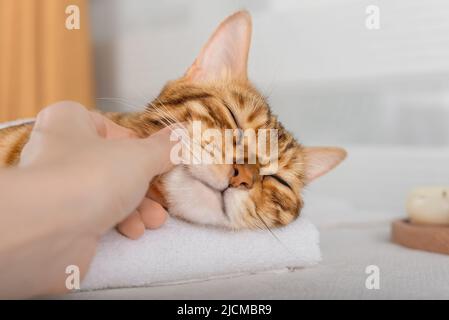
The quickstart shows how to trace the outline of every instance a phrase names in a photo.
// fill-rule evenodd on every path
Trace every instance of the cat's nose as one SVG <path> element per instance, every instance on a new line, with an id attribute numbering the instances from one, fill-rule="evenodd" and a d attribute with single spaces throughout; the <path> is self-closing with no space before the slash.
<path id="1" fill-rule="evenodd" d="M 239 164 L 235 164 L 233 174 L 230 179 L 230 186 L 235 187 L 243 186 L 249 189 L 253 187 L 255 178 L 255 170 L 252 165 Z"/>

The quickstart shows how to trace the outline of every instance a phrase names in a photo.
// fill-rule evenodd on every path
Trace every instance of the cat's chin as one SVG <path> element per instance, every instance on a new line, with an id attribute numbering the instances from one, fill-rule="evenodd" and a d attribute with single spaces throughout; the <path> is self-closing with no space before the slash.
<path id="1" fill-rule="evenodd" d="M 249 196 L 247 191 L 233 188 L 218 189 L 192 175 L 187 167 L 179 166 L 174 169 L 164 176 L 164 184 L 168 202 L 170 214 L 191 222 L 199 224 L 216 226 L 234 229 L 239 229 L 245 226 L 240 213 L 243 207 L 242 204 L 247 200 Z"/>

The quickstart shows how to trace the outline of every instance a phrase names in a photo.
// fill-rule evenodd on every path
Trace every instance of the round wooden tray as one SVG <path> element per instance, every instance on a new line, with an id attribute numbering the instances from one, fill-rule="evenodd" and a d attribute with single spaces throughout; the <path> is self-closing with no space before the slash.
<path id="1" fill-rule="evenodd" d="M 392 223 L 392 241 L 396 243 L 410 248 L 438 253 L 447 254 L 449 255 L 449 226 L 436 226 L 418 225 L 410 223 L 408 220 L 397 220 Z"/>

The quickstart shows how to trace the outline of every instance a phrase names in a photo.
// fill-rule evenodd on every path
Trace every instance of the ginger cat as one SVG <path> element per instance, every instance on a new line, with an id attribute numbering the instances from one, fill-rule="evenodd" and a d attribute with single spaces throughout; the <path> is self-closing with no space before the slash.
<path id="1" fill-rule="evenodd" d="M 301 192 L 305 185 L 332 169 L 346 157 L 344 149 L 333 147 L 305 147 L 299 144 L 271 112 L 264 96 L 255 89 L 247 78 L 247 62 L 251 37 L 251 16 L 245 11 L 240 11 L 225 19 L 216 30 L 203 48 L 193 64 L 181 78 L 168 82 L 159 95 L 144 111 L 132 113 L 110 113 L 106 115 L 117 123 L 133 130 L 141 137 L 148 136 L 172 122 L 184 122 L 187 126 L 197 119 L 205 128 L 278 129 L 278 170 L 273 174 L 263 174 L 259 163 L 251 164 L 225 164 L 179 165 L 153 182 L 151 189 L 159 198 L 170 214 L 195 223 L 239 229 L 244 228 L 267 228 L 286 225 L 299 216 L 303 203 Z M 11 166 L 18 163 L 21 150 L 28 138 L 33 124 L 24 124 L 0 130 L 0 166 Z"/>

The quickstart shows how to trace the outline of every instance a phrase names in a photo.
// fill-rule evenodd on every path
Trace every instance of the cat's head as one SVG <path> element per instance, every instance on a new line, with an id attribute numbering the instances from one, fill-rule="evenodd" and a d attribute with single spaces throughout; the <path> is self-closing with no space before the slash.
<path id="1" fill-rule="evenodd" d="M 345 158 L 346 153 L 343 149 L 332 147 L 305 147 L 299 144 L 289 132 L 287 132 L 271 112 L 265 97 L 252 86 L 247 77 L 247 62 L 251 37 L 251 18 L 247 12 L 243 11 L 234 14 L 223 21 L 208 41 L 193 64 L 182 78 L 168 83 L 145 115 L 145 120 L 148 125 L 158 127 L 162 126 L 161 116 L 167 120 L 185 121 L 192 135 L 192 121 L 200 121 L 203 129 L 253 129 L 259 139 L 259 129 L 277 129 L 277 150 L 275 171 L 267 169 L 273 162 L 262 162 L 258 157 L 256 163 L 248 164 L 249 151 L 248 141 L 241 132 L 232 139 L 231 148 L 236 149 L 236 144 L 243 144 L 245 152 L 243 156 L 245 164 L 186 164 L 177 166 L 159 180 L 156 186 L 171 214 L 195 223 L 229 227 L 234 229 L 247 228 L 264 228 L 286 225 L 299 216 L 303 203 L 301 192 L 305 185 L 330 170 Z M 198 143 L 205 148 L 210 141 L 202 141 Z M 228 145 L 220 150 L 229 150 Z M 268 141 L 269 133 L 263 140 Z M 273 156 L 270 152 L 267 157 Z"/>

